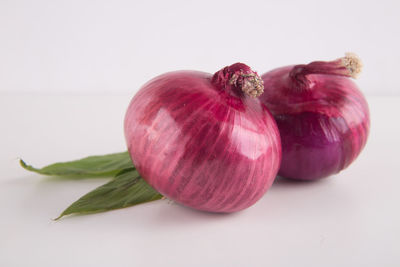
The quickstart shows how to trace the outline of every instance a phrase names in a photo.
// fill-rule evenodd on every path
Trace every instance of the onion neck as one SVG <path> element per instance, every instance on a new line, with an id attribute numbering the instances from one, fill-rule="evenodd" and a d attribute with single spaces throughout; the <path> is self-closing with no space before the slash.
<path id="1" fill-rule="evenodd" d="M 250 67 L 242 63 L 236 63 L 222 69 L 214 74 L 211 80 L 212 84 L 218 88 L 219 90 L 223 90 L 228 93 L 240 97 L 246 95 L 254 98 L 260 96 L 264 91 L 263 82 L 256 72 L 252 71 Z"/>
<path id="2" fill-rule="evenodd" d="M 311 83 L 307 76 L 307 75 L 312 74 L 321 74 L 341 76 L 348 77 L 356 78 L 361 71 L 362 67 L 362 63 L 358 56 L 352 53 L 346 53 L 344 57 L 337 59 L 333 61 L 317 61 L 304 65 L 295 65 L 289 73 L 290 80 L 293 85 L 293 87 L 301 91 L 307 90 L 311 89 Z"/>

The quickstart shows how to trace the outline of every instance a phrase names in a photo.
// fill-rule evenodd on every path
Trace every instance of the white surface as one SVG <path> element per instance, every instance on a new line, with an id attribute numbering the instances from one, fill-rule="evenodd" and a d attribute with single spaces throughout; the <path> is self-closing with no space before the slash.
<path id="1" fill-rule="evenodd" d="M 179 0 L 158 1 L 152 0 L 140 1 L 118 0 L 0 0 L 0 91 L 49 92 L 131 92 L 156 75 L 176 69 L 191 69 L 214 72 L 227 65 L 242 61 L 261 73 L 283 65 L 305 63 L 315 60 L 330 60 L 341 56 L 348 51 L 357 53 L 363 60 L 365 66 L 359 81 L 360 86 L 366 94 L 399 94 L 400 82 L 398 78 L 400 37 L 400 0 L 338 0 L 332 1 L 310 0 L 295 1 L 281 0 L 226 0 L 222 1 L 206 0 L 201 1 Z"/>
<path id="2" fill-rule="evenodd" d="M 36 167 L 62 160 L 70 160 L 89 155 L 123 151 L 122 119 L 131 96 L 24 95 L 0 94 L 0 120 L 2 124 L 0 143 L 0 267 L 30 266 L 50 267 L 155 266 L 172 267 L 205 266 L 233 267 L 238 266 L 275 266 L 314 266 L 335 267 L 340 266 L 385 267 L 400 266 L 400 256 L 399 173 L 400 126 L 397 117 L 400 112 L 400 98 L 369 97 L 372 119 L 372 130 L 367 147 L 354 164 L 335 177 L 312 183 L 296 183 L 285 180 L 277 180 L 267 194 L 254 206 L 242 212 L 229 215 L 217 215 L 194 211 L 165 201 L 160 201 L 115 211 L 85 216 L 71 216 L 56 222 L 52 221 L 66 206 L 90 190 L 102 184 L 106 180 L 86 180 L 82 181 L 51 179 L 27 172 L 19 167 L 17 158 L 22 157 Z"/>

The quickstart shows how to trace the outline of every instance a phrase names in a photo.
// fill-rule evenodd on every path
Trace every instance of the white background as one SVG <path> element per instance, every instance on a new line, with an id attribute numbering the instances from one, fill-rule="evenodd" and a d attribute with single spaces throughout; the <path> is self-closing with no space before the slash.
<path id="1" fill-rule="evenodd" d="M 160 1 L 100 0 L 96 1 L 80 0 L 59 1 L 49 0 L 0 0 L 0 91 L 45 92 L 133 92 L 149 79 L 163 72 L 180 69 L 191 69 L 214 72 L 227 65 L 240 61 L 247 64 L 261 73 L 276 67 L 289 64 L 304 63 L 314 60 L 330 60 L 341 56 L 348 51 L 356 52 L 363 60 L 365 67 L 358 83 L 366 94 L 399 94 L 400 80 L 392 78 L 398 76 L 400 37 L 400 2 L 396 0 L 370 1 L 366 0 L 302 1 L 271 0 L 267 1 L 189 1 Z"/>
<path id="2" fill-rule="evenodd" d="M 202 266 L 308 266 L 400 266 L 399 172 L 400 126 L 397 118 L 400 113 L 400 84 L 398 63 L 400 59 L 399 1 L 156 1 L 10 1 L 0 0 L 0 190 L 0 266 L 72 266 L 77 267 L 97 266 Z M 266 195 L 255 205 L 242 212 L 224 216 L 194 211 L 166 201 L 160 201 L 115 211 L 85 216 L 71 216 L 57 222 L 51 220 L 74 200 L 107 181 L 102 179 L 78 181 L 48 178 L 26 172 L 17 165 L 19 156 L 36 166 L 93 155 L 125 150 L 122 126 L 124 113 L 130 99 L 143 83 L 158 74 L 177 69 L 193 69 L 211 72 L 238 61 L 246 63 L 261 73 L 282 65 L 334 59 L 343 55 L 347 51 L 355 52 L 363 59 L 364 69 L 357 82 L 367 98 L 371 112 L 371 133 L 365 150 L 349 168 L 337 175 L 314 183 L 297 183 L 278 178 Z"/>

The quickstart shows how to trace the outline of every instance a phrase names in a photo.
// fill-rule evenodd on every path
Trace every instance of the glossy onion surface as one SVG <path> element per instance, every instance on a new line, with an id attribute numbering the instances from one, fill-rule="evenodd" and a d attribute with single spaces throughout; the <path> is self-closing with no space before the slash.
<path id="1" fill-rule="evenodd" d="M 143 86 L 131 101 L 125 117 L 125 134 L 129 152 L 133 162 L 141 175 L 148 183 L 165 196 L 186 206 L 201 210 L 215 212 L 232 212 L 241 210 L 250 206 L 260 199 L 272 184 L 278 170 L 281 157 L 280 139 L 275 122 L 269 112 L 257 99 L 234 91 L 230 86 L 213 83 L 211 74 L 193 71 L 177 71 L 158 76 Z M 234 71 L 227 71 L 225 67 L 223 84 L 233 77 Z"/>
<path id="2" fill-rule="evenodd" d="M 355 160 L 363 148 L 367 140 L 370 124 L 368 106 L 366 101 L 354 82 L 350 79 L 341 75 L 319 74 L 312 74 L 316 69 L 306 76 L 307 84 L 293 82 L 293 66 L 288 66 L 271 71 L 261 76 L 264 82 L 265 92 L 260 98 L 272 113 L 277 123 L 280 132 L 282 144 L 282 160 L 279 175 L 289 178 L 304 180 L 312 180 L 326 177 L 339 172 Z M 333 70 L 324 70 L 328 73 Z M 320 62 L 313 66 L 317 67 Z"/>

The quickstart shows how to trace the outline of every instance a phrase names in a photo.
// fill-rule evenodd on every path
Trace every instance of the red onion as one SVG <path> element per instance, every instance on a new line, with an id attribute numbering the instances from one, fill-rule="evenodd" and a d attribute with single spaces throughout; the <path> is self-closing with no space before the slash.
<path id="1" fill-rule="evenodd" d="M 266 92 L 259 98 L 269 109 L 275 118 L 280 132 L 282 144 L 282 160 L 279 175 L 290 178 L 304 180 L 310 180 L 322 178 L 338 172 L 348 166 L 359 155 L 367 140 L 370 124 L 368 106 L 366 101 L 356 85 L 349 77 L 355 77 L 361 70 L 361 61 L 353 54 L 348 53 L 345 57 L 329 62 L 316 61 L 306 65 L 301 65 L 282 67 L 266 73 L 262 77 Z"/>
<path id="2" fill-rule="evenodd" d="M 146 83 L 131 101 L 125 117 L 125 134 L 129 152 L 132 160 L 138 171 L 149 184 L 165 196 L 179 203 L 196 209 L 214 212 L 234 212 L 249 207 L 262 197 L 273 182 L 279 167 L 281 156 L 281 144 L 276 124 L 268 110 L 256 99 L 263 91 L 262 79 L 247 66 L 241 63 L 236 63 L 219 71 L 213 75 L 208 73 L 193 71 L 179 71 L 163 74 Z"/>

